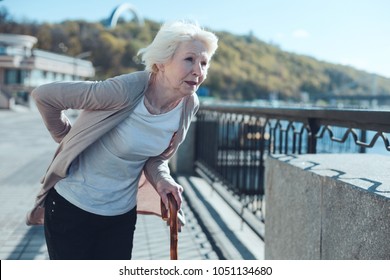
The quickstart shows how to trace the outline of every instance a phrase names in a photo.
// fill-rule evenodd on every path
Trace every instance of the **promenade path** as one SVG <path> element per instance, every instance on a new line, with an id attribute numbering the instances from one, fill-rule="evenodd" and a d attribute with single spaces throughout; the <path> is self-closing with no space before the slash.
<path id="1" fill-rule="evenodd" d="M 0 259 L 9 259 L 13 260 L 20 259 L 28 260 L 39 259 L 48 259 L 43 230 L 43 226 L 26 226 L 25 221 L 26 212 L 30 209 L 39 190 L 40 186 L 39 182 L 49 163 L 56 148 L 56 143 L 52 140 L 41 119 L 39 113 L 31 111 L 16 111 L 0 110 Z M 133 259 L 140 260 L 157 260 L 169 259 L 169 229 L 159 217 L 139 215 L 134 240 Z M 179 235 L 179 258 L 188 260 L 219 259 L 218 254 L 213 250 L 213 246 L 206 237 L 188 205 L 185 200 L 183 208 L 186 214 L 187 224 Z"/>

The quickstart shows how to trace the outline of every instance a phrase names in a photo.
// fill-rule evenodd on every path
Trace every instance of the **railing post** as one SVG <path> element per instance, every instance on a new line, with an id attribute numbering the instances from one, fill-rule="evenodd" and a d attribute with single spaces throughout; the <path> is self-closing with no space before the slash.
<path id="1" fill-rule="evenodd" d="M 309 118 L 308 120 L 308 124 L 310 129 L 308 137 L 308 153 L 311 154 L 315 154 L 317 151 L 317 138 L 316 136 L 320 128 L 320 126 L 314 118 Z"/>
<path id="2" fill-rule="evenodd" d="M 361 132 L 361 136 L 360 134 L 361 138 L 360 141 L 364 143 L 366 143 L 367 139 L 367 131 L 362 129 Z M 366 149 L 365 146 L 361 145 L 363 146 L 359 146 L 359 153 L 366 153 Z"/>

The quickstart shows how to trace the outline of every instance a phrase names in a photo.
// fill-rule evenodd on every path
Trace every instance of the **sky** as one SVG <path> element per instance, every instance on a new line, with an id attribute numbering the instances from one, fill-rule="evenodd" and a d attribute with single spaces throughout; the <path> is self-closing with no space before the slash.
<path id="1" fill-rule="evenodd" d="M 123 3 L 131 4 L 140 16 L 145 19 L 161 22 L 185 19 L 196 21 L 205 28 L 214 31 L 227 31 L 237 35 L 253 34 L 261 40 L 279 46 L 282 50 L 310 56 L 322 61 L 352 66 L 358 69 L 390 78 L 390 0 L 242 0 L 238 1 L 228 0 L 197 0 L 193 1 L 175 0 L 70 0 L 63 1 L 49 0 L 0 0 L 0 7 L 6 7 L 10 15 L 16 20 L 24 20 L 56 23 L 69 19 L 82 19 L 88 21 L 99 21 L 109 17 L 114 8 Z M 124 18 L 132 19 L 131 12 L 122 14 Z"/>

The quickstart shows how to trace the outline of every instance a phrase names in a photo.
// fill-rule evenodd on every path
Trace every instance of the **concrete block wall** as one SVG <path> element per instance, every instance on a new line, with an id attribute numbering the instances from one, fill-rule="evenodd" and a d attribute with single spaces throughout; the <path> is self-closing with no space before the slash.
<path id="1" fill-rule="evenodd" d="M 328 259 L 332 260 L 343 259 L 390 259 L 390 157 L 382 155 L 358 154 L 314 154 L 308 155 L 288 156 L 284 155 L 268 157 L 266 161 L 266 175 L 265 259 Z"/>

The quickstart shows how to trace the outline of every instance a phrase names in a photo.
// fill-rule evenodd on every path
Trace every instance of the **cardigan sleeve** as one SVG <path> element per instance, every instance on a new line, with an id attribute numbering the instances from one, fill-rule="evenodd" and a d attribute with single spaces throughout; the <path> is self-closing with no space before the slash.
<path id="1" fill-rule="evenodd" d="M 139 91 L 136 85 L 139 87 L 145 86 L 145 83 L 135 83 L 129 84 L 135 79 L 128 79 L 131 74 L 127 74 L 97 82 L 88 81 L 68 82 L 56 82 L 40 86 L 33 90 L 32 94 L 38 109 L 41 114 L 45 124 L 51 135 L 56 142 L 60 142 L 70 130 L 71 126 L 70 122 L 62 112 L 63 110 L 72 109 L 99 110 L 119 110 L 126 106 L 131 99 L 130 94 L 128 94 L 129 88 L 133 90 Z"/>
<path id="2" fill-rule="evenodd" d="M 144 168 L 144 172 L 146 177 L 151 184 L 155 187 L 160 180 L 172 180 L 168 163 L 169 158 L 164 157 L 166 156 L 161 155 L 160 156 L 151 158 L 147 161 Z M 169 152 L 173 154 L 176 149 Z"/>

